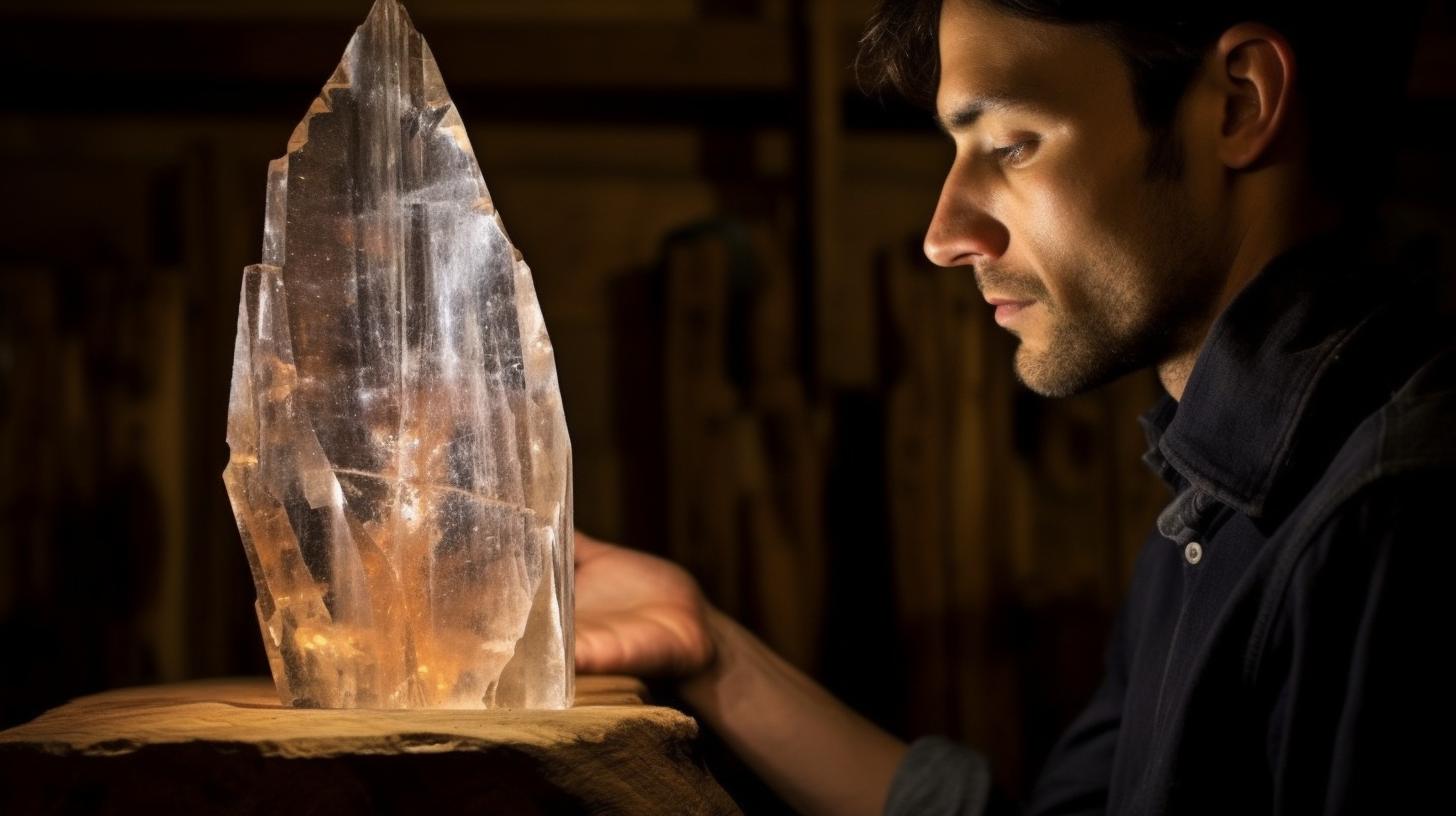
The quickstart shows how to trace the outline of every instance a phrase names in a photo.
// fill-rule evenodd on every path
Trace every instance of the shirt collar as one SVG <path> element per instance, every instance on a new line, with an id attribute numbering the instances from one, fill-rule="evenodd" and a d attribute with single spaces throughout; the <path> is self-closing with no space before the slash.
<path id="1" fill-rule="evenodd" d="M 1341 243 L 1329 234 L 1294 247 L 1270 262 L 1213 323 L 1179 403 L 1168 396 L 1141 419 L 1150 444 L 1144 460 L 1175 489 L 1194 486 L 1243 513 L 1257 517 L 1264 514 L 1292 470 L 1291 463 L 1309 429 L 1336 430 L 1332 426 L 1364 416 L 1364 399 L 1326 398 L 1327 392 L 1351 388 L 1374 375 L 1377 382 L 1399 372 L 1399 364 L 1378 372 L 1381 354 L 1396 344 L 1363 342 L 1363 353 L 1350 347 L 1362 336 L 1383 334 L 1369 327 L 1380 304 L 1397 285 L 1398 268 L 1374 271 L 1378 265 L 1343 254 Z M 1380 388 L 1371 381 L 1360 393 L 1378 396 Z"/>

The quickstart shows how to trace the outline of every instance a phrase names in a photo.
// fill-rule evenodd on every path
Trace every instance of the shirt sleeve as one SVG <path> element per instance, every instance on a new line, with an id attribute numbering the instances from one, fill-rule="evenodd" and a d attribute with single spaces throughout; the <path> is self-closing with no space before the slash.
<path id="1" fill-rule="evenodd" d="M 1444 766 L 1456 713 L 1452 702 L 1456 679 L 1448 653 L 1452 572 L 1456 542 L 1449 520 L 1456 479 L 1395 482 L 1349 503 L 1314 536 L 1291 573 L 1258 674 L 1279 689 L 1269 721 L 1269 764 L 1275 801 L 1272 812 L 1280 814 L 1330 814 L 1420 812 L 1450 798 L 1449 769 Z"/>
<path id="2" fill-rule="evenodd" d="M 992 783 L 988 765 L 984 757 L 977 752 L 941 737 L 924 737 L 913 742 L 901 762 L 892 781 L 884 812 L 888 816 L 986 816 Z"/>
<path id="3" fill-rule="evenodd" d="M 1041 816 L 1074 816 L 1105 813 L 1112 765 L 1126 688 L 1126 645 L 1130 598 L 1118 614 L 1106 653 L 1106 673 L 1091 701 L 1059 740 L 1042 771 L 1027 812 Z M 995 816 L 1022 812 L 993 785 L 988 763 L 981 753 L 939 737 L 924 737 L 912 743 L 893 778 L 885 810 L 886 816 Z"/>

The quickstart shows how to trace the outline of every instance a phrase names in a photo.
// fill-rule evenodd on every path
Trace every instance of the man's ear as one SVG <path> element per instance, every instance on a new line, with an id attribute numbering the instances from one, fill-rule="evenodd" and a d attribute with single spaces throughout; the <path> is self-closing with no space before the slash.
<path id="1" fill-rule="evenodd" d="M 1233 169 L 1247 169 L 1267 156 L 1274 141 L 1291 126 L 1293 102 L 1292 91 L 1295 78 L 1295 64 L 1293 50 L 1284 36 L 1268 26 L 1255 23 L 1241 23 L 1224 32 L 1214 49 L 1215 77 L 1226 99 L 1218 149 L 1222 163 Z"/>

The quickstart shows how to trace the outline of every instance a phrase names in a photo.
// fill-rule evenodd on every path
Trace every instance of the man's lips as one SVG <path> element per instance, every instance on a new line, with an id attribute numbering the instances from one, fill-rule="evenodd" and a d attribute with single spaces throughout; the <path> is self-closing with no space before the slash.
<path id="1" fill-rule="evenodd" d="M 995 319 L 998 324 L 1004 326 L 1026 308 L 1032 305 L 1036 301 L 1030 300 L 1020 300 L 1011 298 L 995 297 L 988 296 L 985 300 L 995 308 Z"/>

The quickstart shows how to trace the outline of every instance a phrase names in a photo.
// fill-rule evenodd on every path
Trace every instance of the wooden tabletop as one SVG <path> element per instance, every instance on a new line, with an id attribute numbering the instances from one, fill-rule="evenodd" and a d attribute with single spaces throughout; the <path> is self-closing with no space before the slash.
<path id="1" fill-rule="evenodd" d="M 0 812 L 123 812 L 144 808 L 158 812 L 387 812 L 442 807 L 494 813 L 737 813 L 737 808 L 707 772 L 696 749 L 697 724 L 678 710 L 644 704 L 645 688 L 632 677 L 579 676 L 576 706 L 562 711 L 338 710 L 284 708 L 268 679 L 228 679 L 116 690 L 77 699 L 0 734 Z"/>

